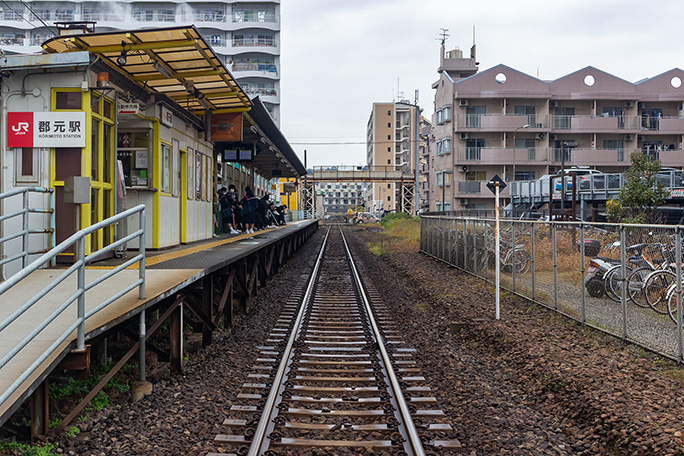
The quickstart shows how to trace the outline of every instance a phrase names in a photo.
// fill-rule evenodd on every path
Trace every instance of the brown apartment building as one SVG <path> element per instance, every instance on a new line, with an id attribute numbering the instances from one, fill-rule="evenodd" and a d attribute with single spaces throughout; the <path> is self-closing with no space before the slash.
<path id="1" fill-rule="evenodd" d="M 367 164 L 377 171 L 385 168 L 393 170 L 402 170 L 407 173 L 414 173 L 415 167 L 419 128 L 417 124 L 417 117 L 420 108 L 403 101 L 397 102 L 374 102 L 367 126 Z M 366 200 L 371 211 L 396 210 L 400 198 L 400 183 L 374 183 L 368 186 Z"/>
<path id="2" fill-rule="evenodd" d="M 621 172 L 629 166 L 629 154 L 639 150 L 660 159 L 664 167 L 684 167 L 684 152 L 682 148 L 684 137 L 684 71 L 675 68 L 657 76 L 631 83 L 593 67 L 587 67 L 552 81 L 544 81 L 501 64 L 479 73 L 475 58 L 463 58 L 459 50 L 446 52 L 442 45 L 438 80 L 432 85 L 435 90 L 433 125 L 430 136 L 430 148 L 422 171 L 428 178 L 427 192 L 430 210 L 494 209 L 493 196 L 484 184 L 496 174 L 507 181 L 535 180 L 544 175 L 558 173 L 563 157 L 565 167 L 578 165 L 589 166 L 605 172 Z M 510 185 L 501 196 L 507 196 Z"/>

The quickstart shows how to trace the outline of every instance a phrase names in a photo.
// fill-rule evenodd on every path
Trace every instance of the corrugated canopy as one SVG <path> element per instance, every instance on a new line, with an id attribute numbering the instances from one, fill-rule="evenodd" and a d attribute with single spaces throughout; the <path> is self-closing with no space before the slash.
<path id="1" fill-rule="evenodd" d="M 184 26 L 171 28 L 134 30 L 58 36 L 47 41 L 42 45 L 45 52 L 58 53 L 80 51 L 87 51 L 100 56 L 112 66 L 122 71 L 152 92 L 157 92 L 167 95 L 183 107 L 198 115 L 210 108 L 214 113 L 248 111 L 251 106 L 250 100 L 210 47 L 203 39 L 194 26 Z"/>

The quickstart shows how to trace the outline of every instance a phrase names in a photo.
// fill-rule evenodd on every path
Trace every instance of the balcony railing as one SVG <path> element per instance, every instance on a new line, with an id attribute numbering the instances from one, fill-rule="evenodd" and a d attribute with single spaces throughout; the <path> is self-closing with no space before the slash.
<path id="1" fill-rule="evenodd" d="M 458 181 L 458 193 L 464 193 L 469 194 L 480 193 L 480 187 L 481 181 Z"/>
<path id="2" fill-rule="evenodd" d="M 21 36 L 17 36 L 11 37 L 7 36 L 3 37 L 0 36 L 0 45 L 4 45 L 9 46 L 13 45 L 18 46 L 22 46 L 24 45 L 25 37 Z"/>
<path id="3" fill-rule="evenodd" d="M 225 22 L 226 16 L 223 11 L 208 11 L 196 11 L 191 15 L 184 15 L 183 18 L 188 19 L 190 18 L 196 22 Z"/>
<path id="4" fill-rule="evenodd" d="M 277 67 L 275 64 L 265 63 L 247 63 L 235 62 L 232 66 L 233 71 L 249 71 L 260 72 L 277 73 Z"/>
<path id="5" fill-rule="evenodd" d="M 233 11 L 233 22 L 238 23 L 276 23 L 276 16 L 275 12 L 257 11 Z"/>
<path id="6" fill-rule="evenodd" d="M 271 38 L 263 39 L 265 38 L 245 38 L 241 39 L 232 39 L 232 47 L 250 47 L 254 46 L 263 47 L 276 47 L 277 43 L 275 39 Z"/>
<path id="7" fill-rule="evenodd" d="M 505 114 L 462 114 L 457 116 L 458 127 L 467 129 L 473 128 L 496 131 L 514 131 L 528 124 L 530 129 L 544 129 L 548 127 L 547 120 L 547 116 L 532 114 L 521 115 Z"/>
<path id="8" fill-rule="evenodd" d="M 277 92 L 276 89 L 272 88 L 259 88 L 245 87 L 244 89 L 245 93 L 250 94 L 262 95 L 267 96 L 277 96 Z"/>

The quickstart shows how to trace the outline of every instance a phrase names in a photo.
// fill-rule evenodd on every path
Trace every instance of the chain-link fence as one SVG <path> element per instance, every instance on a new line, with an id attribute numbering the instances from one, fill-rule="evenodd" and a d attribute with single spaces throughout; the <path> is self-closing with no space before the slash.
<path id="1" fill-rule="evenodd" d="M 501 287 L 591 326 L 682 362 L 682 286 L 682 232 L 679 226 L 599 224 L 580 222 L 537 222 L 502 220 L 500 224 L 500 249 Z M 421 251 L 489 281 L 494 282 L 496 259 L 496 227 L 494 219 L 436 216 L 422 216 L 421 221 Z"/>

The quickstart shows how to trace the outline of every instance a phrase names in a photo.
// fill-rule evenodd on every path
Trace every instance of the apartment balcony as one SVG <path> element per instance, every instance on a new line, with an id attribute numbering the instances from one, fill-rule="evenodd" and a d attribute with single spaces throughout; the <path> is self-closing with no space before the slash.
<path id="1" fill-rule="evenodd" d="M 260 63 L 248 63 L 236 62 L 232 64 L 231 70 L 234 75 L 241 78 L 254 77 L 273 79 L 279 79 L 278 65 L 274 64 Z"/>
<path id="2" fill-rule="evenodd" d="M 491 190 L 486 185 L 489 181 L 458 181 L 457 197 L 462 198 L 492 198 L 493 196 Z M 500 191 L 500 197 L 509 197 L 509 190 L 510 186 L 508 186 Z"/>
<path id="3" fill-rule="evenodd" d="M 564 115 L 560 116 L 553 115 L 551 118 L 551 126 L 552 130 L 569 130 L 575 132 L 595 133 L 630 130 L 635 130 L 639 129 L 640 116 L 616 116 L 612 117 L 606 116 L 596 115 L 568 116 Z"/>
<path id="4" fill-rule="evenodd" d="M 670 118 L 660 118 L 657 124 L 657 130 L 662 133 L 674 133 L 679 135 L 684 134 L 684 117 L 672 117 Z"/>
<path id="5" fill-rule="evenodd" d="M 548 163 L 549 159 L 549 148 L 536 147 L 532 148 L 513 148 L 475 147 L 466 147 L 458 149 L 458 158 L 459 162 L 477 162 L 484 165 L 494 165 L 511 164 L 515 162 L 517 164 L 541 164 Z"/>
<path id="6" fill-rule="evenodd" d="M 662 150 L 658 152 L 656 158 L 659 158 L 663 167 L 680 167 L 684 166 L 684 150 L 680 149 L 674 149 Z"/>
<path id="7" fill-rule="evenodd" d="M 565 162 L 566 166 L 571 166 L 575 165 L 580 166 L 614 166 L 617 164 L 624 164 L 626 167 L 629 163 L 629 154 L 638 149 L 591 149 L 573 148 L 571 149 L 565 149 Z M 553 161 L 552 164 L 559 165 L 561 161 L 563 150 L 554 147 L 552 157 Z"/>
<path id="8" fill-rule="evenodd" d="M 528 129 L 534 130 L 537 129 L 544 129 L 548 128 L 547 116 L 543 115 L 515 115 L 493 114 L 461 114 L 457 116 L 458 130 L 476 129 L 480 131 L 514 131 L 518 129 L 522 129 L 525 125 L 529 125 Z"/>
<path id="9" fill-rule="evenodd" d="M 230 43 L 233 54 L 244 52 L 261 52 L 273 54 L 279 54 L 279 42 L 274 38 L 248 38 L 238 39 L 234 38 Z"/>

